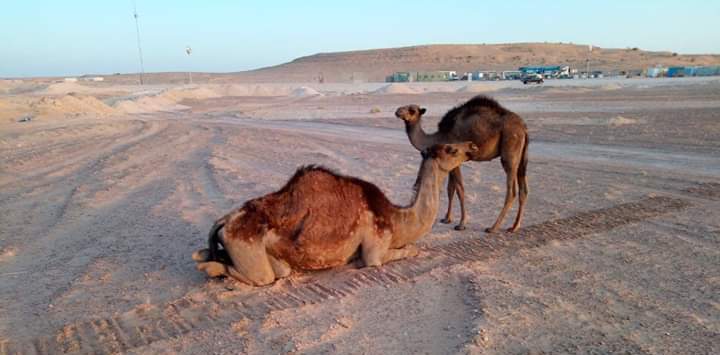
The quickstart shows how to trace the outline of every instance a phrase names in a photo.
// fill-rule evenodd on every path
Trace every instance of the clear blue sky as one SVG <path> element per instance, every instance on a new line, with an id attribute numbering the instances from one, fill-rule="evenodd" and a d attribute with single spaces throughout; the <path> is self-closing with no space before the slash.
<path id="1" fill-rule="evenodd" d="M 720 0 L 652 1 L 531 1 L 407 1 L 375 0 L 339 1 L 307 0 L 301 1 L 137 0 L 146 71 L 237 71 L 278 64 L 300 56 L 322 52 L 443 43 L 569 42 L 607 47 L 638 47 L 651 50 L 666 50 L 684 53 L 720 53 Z M 138 65 L 132 0 L 4 0 L 0 6 L 0 77 L 58 75 L 75 75 L 89 73 L 136 72 Z M 183 51 L 187 44 L 195 50 L 191 58 L 187 58 Z"/>

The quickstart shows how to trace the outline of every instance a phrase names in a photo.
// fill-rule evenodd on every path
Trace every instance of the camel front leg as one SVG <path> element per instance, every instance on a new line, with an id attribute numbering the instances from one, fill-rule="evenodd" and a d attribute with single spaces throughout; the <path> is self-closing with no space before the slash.
<path id="1" fill-rule="evenodd" d="M 454 196 L 456 192 L 456 181 L 455 183 L 456 176 L 456 172 L 459 172 L 460 166 L 459 168 L 454 169 L 449 173 L 447 185 L 448 207 L 446 214 L 444 218 L 440 220 L 441 223 L 448 224 L 452 223 L 452 209 Z"/>
<path id="2" fill-rule="evenodd" d="M 369 229 L 365 237 L 362 241 L 360 246 L 361 250 L 361 257 L 364 263 L 364 266 L 381 266 L 386 255 L 389 249 L 392 237 L 389 232 L 383 232 L 379 235 L 369 231 Z"/>
<path id="3" fill-rule="evenodd" d="M 415 245 L 409 244 L 401 248 L 395 249 L 389 249 L 386 253 L 383 259 L 383 264 L 389 262 L 417 256 L 419 253 L 419 249 Z"/>
<path id="4" fill-rule="evenodd" d="M 457 171 L 455 175 L 454 181 L 456 188 L 457 194 L 460 204 L 461 214 L 461 218 L 459 224 L 454 227 L 455 230 L 461 231 L 466 229 L 465 225 L 466 219 L 466 212 L 464 195 L 465 195 L 464 185 L 463 178 L 461 172 L 461 166 L 452 171 Z"/>

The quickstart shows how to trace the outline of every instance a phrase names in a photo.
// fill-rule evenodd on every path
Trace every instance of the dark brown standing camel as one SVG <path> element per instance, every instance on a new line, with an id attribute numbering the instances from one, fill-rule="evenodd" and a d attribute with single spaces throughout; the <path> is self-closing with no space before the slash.
<path id="1" fill-rule="evenodd" d="M 366 266 L 378 266 L 391 261 L 417 255 L 418 251 L 412 244 L 431 230 L 438 211 L 441 185 L 450 171 L 458 167 L 478 150 L 474 143 L 436 145 L 426 150 L 418 173 L 414 198 L 408 206 L 402 207 L 392 204 L 377 186 L 362 180 L 337 174 L 325 168 L 312 166 L 300 168 L 280 191 L 252 200 L 216 221 L 209 234 L 209 248 L 193 252 L 193 259 L 198 262 L 197 268 L 211 276 L 230 276 L 252 285 L 265 285 L 290 274 L 292 269 L 322 269 L 343 265 L 359 257 Z M 224 250 L 219 250 L 218 244 L 222 244 Z"/>
<path id="2" fill-rule="evenodd" d="M 507 230 L 513 232 L 520 227 L 528 192 L 527 178 L 528 150 L 529 139 L 525 123 L 518 115 L 504 108 L 494 99 L 481 95 L 473 98 L 461 105 L 457 106 L 446 113 L 439 123 L 437 132 L 429 135 L 424 132 L 421 126 L 421 117 L 427 110 L 416 105 L 403 106 L 397 109 L 396 116 L 404 121 L 407 134 L 412 145 L 420 151 L 436 144 L 444 144 L 471 141 L 479 147 L 479 151 L 472 154 L 472 161 L 490 161 L 500 156 L 506 175 L 506 195 L 504 205 L 497 219 L 492 227 L 485 229 L 491 233 L 499 229 L 519 190 L 519 206 L 514 225 Z M 447 187 L 449 205 L 443 223 L 452 223 L 452 205 L 455 192 L 460 200 L 461 219 L 455 230 L 465 230 L 466 216 L 464 197 L 464 186 L 460 166 L 450 172 Z"/>

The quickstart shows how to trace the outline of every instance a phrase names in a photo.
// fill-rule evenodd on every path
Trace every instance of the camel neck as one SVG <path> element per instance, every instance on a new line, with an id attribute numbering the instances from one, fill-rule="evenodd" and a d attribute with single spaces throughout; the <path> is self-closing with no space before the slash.
<path id="1" fill-rule="evenodd" d="M 417 150 L 422 151 L 435 144 L 437 144 L 438 132 L 434 134 L 430 135 L 426 134 L 422 127 L 421 120 L 418 120 L 414 122 L 405 122 L 406 130 L 409 139 L 411 143 Z"/>
<path id="2" fill-rule="evenodd" d="M 416 184 L 417 189 L 414 198 L 408 206 L 400 209 L 396 215 L 396 220 L 393 224 L 397 227 L 393 234 L 393 245 L 403 245 L 413 242 L 430 231 L 434 223 L 439 206 L 440 190 L 440 186 L 447 174 L 439 168 L 437 161 L 433 159 L 424 159 L 418 173 L 418 180 Z"/>

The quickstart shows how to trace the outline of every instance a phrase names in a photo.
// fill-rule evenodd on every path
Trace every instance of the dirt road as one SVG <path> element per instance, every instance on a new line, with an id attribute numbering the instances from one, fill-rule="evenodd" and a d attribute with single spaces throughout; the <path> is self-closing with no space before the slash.
<path id="1" fill-rule="evenodd" d="M 294 275 L 267 288 L 253 288 L 228 280 L 209 280 L 195 270 L 189 254 L 204 246 L 211 221 L 245 200 L 278 189 L 300 164 L 318 163 L 377 184 L 398 204 L 409 200 L 420 157 L 406 140 L 402 126 L 390 113 L 399 105 L 417 101 L 430 108 L 427 131 L 449 106 L 470 97 L 467 93 L 331 96 L 303 98 L 219 98 L 191 99 L 180 102 L 191 109 L 101 118 L 83 117 L 3 125 L 0 136 L 0 353 L 202 353 L 329 353 L 607 353 L 696 354 L 720 352 L 720 139 L 720 82 L 676 86 L 535 90 L 506 89 L 494 96 L 527 119 L 531 134 L 530 195 L 525 227 L 518 235 L 483 233 L 502 205 L 504 177 L 498 162 L 464 165 L 470 219 L 466 232 L 439 223 L 421 242 L 421 256 L 377 269 L 343 269 Z M 292 111 L 305 120 L 290 119 Z"/>

